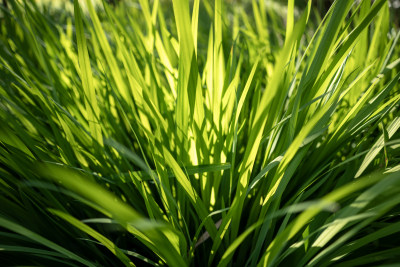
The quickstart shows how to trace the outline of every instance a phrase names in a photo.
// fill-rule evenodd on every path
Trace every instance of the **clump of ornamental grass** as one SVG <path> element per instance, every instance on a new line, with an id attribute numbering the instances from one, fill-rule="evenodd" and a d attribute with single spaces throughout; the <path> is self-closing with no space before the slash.
<path id="1" fill-rule="evenodd" d="M 2 6 L 0 37 L 0 257 L 5 265 L 80 266 L 160 266 L 353 266 L 367 264 L 391 264 L 400 258 L 400 146 L 399 77 L 400 61 L 399 30 L 394 27 L 387 0 L 335 1 L 325 16 L 315 13 L 310 0 L 303 11 L 290 0 L 284 5 L 273 1 L 227 2 L 220 0 L 122 1 L 116 6 L 103 5 L 96 9 L 89 0 L 83 4 L 75 0 L 73 12 L 37 6 L 34 1 L 9 1 L 6 8 Z"/>

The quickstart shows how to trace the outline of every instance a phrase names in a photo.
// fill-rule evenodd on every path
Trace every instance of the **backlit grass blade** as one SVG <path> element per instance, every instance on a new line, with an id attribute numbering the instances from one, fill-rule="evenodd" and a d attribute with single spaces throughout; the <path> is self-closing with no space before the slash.
<path id="1" fill-rule="evenodd" d="M 98 122 L 100 118 L 100 114 L 99 109 L 97 102 L 96 93 L 93 82 L 91 66 L 88 54 L 85 33 L 84 33 L 82 16 L 81 11 L 79 4 L 77 0 L 75 0 L 74 5 L 75 21 L 77 41 L 79 58 L 80 69 L 83 88 L 87 98 L 86 103 L 86 107 L 88 114 L 88 119 L 91 133 L 96 141 L 100 144 L 103 144 L 101 129 Z"/>

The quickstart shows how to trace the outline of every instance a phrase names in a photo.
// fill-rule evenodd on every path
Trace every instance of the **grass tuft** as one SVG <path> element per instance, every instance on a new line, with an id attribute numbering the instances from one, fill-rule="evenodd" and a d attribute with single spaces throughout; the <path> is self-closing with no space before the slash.
<path id="1" fill-rule="evenodd" d="M 113 5 L 74 0 L 73 9 L 38 5 L 34 1 L 22 0 L 0 5 L 0 255 L 3 265 L 84 266 L 353 266 L 368 264 L 394 264 L 400 256 L 400 135 L 400 85 L 400 31 L 393 23 L 395 13 L 387 0 L 335 1 L 325 14 L 320 14 L 310 0 L 301 8 L 294 0 L 288 0 L 287 6 L 279 1 L 243 1 L 239 3 L 219 0 L 123 1 Z"/>

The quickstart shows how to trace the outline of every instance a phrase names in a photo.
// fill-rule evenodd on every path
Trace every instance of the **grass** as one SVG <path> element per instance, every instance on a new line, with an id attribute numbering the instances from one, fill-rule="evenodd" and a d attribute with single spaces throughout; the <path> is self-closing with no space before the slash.
<path id="1" fill-rule="evenodd" d="M 330 266 L 350 266 L 397 263 L 400 253 L 400 157 L 399 135 L 400 61 L 399 30 L 392 25 L 393 15 L 387 1 L 336 1 L 322 19 L 310 3 L 301 11 L 292 0 L 287 2 L 255 1 L 231 4 L 221 0 L 187 0 L 122 2 L 114 8 L 105 4 L 98 10 L 87 0 L 84 13 L 76 0 L 73 13 L 39 6 L 29 1 L 9 1 L 7 8 L 2 7 L 0 44 L 0 257 L 4 265 L 79 266 Z"/>

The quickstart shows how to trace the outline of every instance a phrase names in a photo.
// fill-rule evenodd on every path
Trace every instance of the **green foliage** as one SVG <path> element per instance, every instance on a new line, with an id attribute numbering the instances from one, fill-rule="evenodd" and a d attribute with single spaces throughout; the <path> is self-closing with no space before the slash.
<path id="1" fill-rule="evenodd" d="M 75 0 L 72 12 L 37 6 L 34 1 L 9 1 L 0 19 L 0 257 L 5 265 L 86 266 L 160 266 L 356 266 L 368 263 L 392 264 L 400 257 L 400 142 L 398 130 L 400 126 L 400 59 L 399 30 L 393 27 L 388 1 L 335 1 L 322 20 L 309 1 L 302 11 L 290 0 L 287 6 L 273 1 L 250 1 L 233 5 L 223 0 L 125 1 L 115 6 L 93 6 L 92 2 Z"/>

